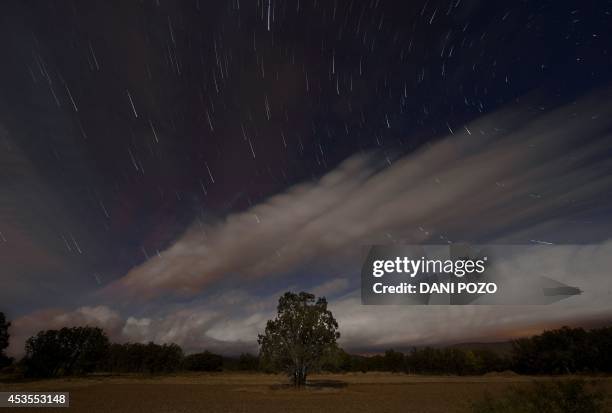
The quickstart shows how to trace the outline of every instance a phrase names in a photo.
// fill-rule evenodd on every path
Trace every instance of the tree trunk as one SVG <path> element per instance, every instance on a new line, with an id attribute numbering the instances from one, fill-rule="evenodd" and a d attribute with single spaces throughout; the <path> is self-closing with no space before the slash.
<path id="1" fill-rule="evenodd" d="M 306 366 L 301 365 L 297 365 L 294 369 L 293 376 L 293 382 L 294 386 L 299 387 L 300 387 L 306 384 L 306 380 L 307 370 Z"/>

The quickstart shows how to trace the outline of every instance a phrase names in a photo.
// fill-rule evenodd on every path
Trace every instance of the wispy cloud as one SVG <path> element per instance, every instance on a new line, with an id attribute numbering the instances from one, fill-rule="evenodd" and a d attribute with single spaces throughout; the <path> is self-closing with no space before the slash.
<path id="1" fill-rule="evenodd" d="M 461 135 L 450 136 L 381 168 L 375 155 L 354 156 L 316 182 L 299 185 L 243 212 L 231 215 L 221 222 L 203 227 L 194 225 L 167 250 L 137 267 L 107 289 L 111 295 L 124 294 L 130 297 L 151 298 L 165 293 L 195 295 L 224 277 L 256 278 L 272 276 L 294 270 L 311 261 L 332 258 L 367 243 L 397 241 L 411 242 L 485 239 L 490 240 L 598 207 L 601 194 L 612 188 L 611 164 L 600 154 L 610 150 L 611 140 L 605 137 L 611 121 L 604 111 L 605 100 L 600 96 L 550 112 L 543 112 L 538 108 L 512 108 L 483 118 L 463 128 Z"/>

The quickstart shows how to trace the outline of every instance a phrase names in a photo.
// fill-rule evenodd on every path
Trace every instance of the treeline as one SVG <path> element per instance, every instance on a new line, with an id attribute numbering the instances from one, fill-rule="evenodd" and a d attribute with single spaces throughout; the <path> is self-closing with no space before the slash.
<path id="1" fill-rule="evenodd" d="M 113 344 L 108 347 L 107 354 L 98 366 L 98 370 L 113 373 L 126 373 L 130 372 L 154 374 L 161 373 L 168 373 L 180 370 L 185 359 L 182 348 L 175 344 L 166 344 L 160 345 L 151 342 L 147 344 L 135 343 Z"/>
<path id="2" fill-rule="evenodd" d="M 541 334 L 512 341 L 510 351 L 502 353 L 484 349 L 469 350 L 451 347 L 443 348 L 427 348 L 414 349 L 405 353 L 389 350 L 383 354 L 368 357 L 352 355 L 340 350 L 323 364 L 324 369 L 331 371 L 379 371 L 402 372 L 413 374 L 442 374 L 465 375 L 480 374 L 510 370 L 520 374 L 544 374 L 548 375 L 586 373 L 612 373 L 612 327 L 608 327 L 589 330 L 578 328 L 563 327 L 559 329 L 545 331 Z"/>
<path id="3" fill-rule="evenodd" d="M 590 372 L 603 372 L 608 373 L 612 372 L 612 327 L 587 330 L 580 328 L 572 328 L 564 327 L 556 330 L 546 331 L 541 334 L 528 338 L 518 339 L 513 342 L 512 357 L 512 367 L 517 373 L 526 374 L 560 374 Z"/>
<path id="4" fill-rule="evenodd" d="M 513 341 L 510 351 L 500 353 L 485 349 L 439 348 L 415 348 L 405 353 L 391 350 L 379 355 L 367 356 L 349 354 L 338 347 L 320 360 L 319 370 L 331 372 L 363 372 L 378 371 L 414 374 L 435 374 L 472 375 L 511 370 L 517 373 L 526 374 L 611 373 L 612 369 L 612 327 L 589 330 L 564 327 L 534 336 Z M 8 323 L 0 312 L 0 368 L 28 377 L 51 377 L 88 374 L 93 372 L 158 374 L 185 371 L 251 371 L 274 372 L 272 367 L 262 362 L 258 356 L 246 353 L 234 358 L 226 357 L 206 351 L 186 356 L 178 344 L 111 343 L 102 329 L 93 327 L 76 327 L 42 331 L 27 340 L 25 348 L 26 354 L 20 361 L 14 362 L 3 353 L 8 344 Z"/>
<path id="5" fill-rule="evenodd" d="M 259 357 L 249 353 L 244 353 L 237 357 L 227 357 L 207 351 L 188 355 L 184 355 L 183 350 L 176 344 L 165 344 L 161 345 L 150 342 L 147 344 L 135 343 L 113 344 L 109 346 L 108 354 L 98 367 L 99 371 L 110 373 L 145 373 L 149 374 L 170 373 L 182 371 L 205 372 L 216 372 L 232 370 L 239 371 L 259 371 Z"/>
<path id="6" fill-rule="evenodd" d="M 368 372 L 372 371 L 417 374 L 477 375 L 490 372 L 510 370 L 511 362 L 508 356 L 502 355 L 489 350 L 465 350 L 458 348 L 436 348 L 426 347 L 412 350 L 405 353 L 393 350 L 388 350 L 382 355 L 367 356 L 351 355 L 340 349 L 337 353 L 326 359 L 322 365 L 323 370 L 333 372 Z"/>
<path id="7" fill-rule="evenodd" d="M 185 356 L 181 347 L 173 343 L 160 345 L 152 342 L 146 344 L 138 343 L 111 343 L 102 329 L 94 327 L 74 327 L 42 331 L 26 341 L 26 356 L 13 367 L 27 377 L 54 377 L 86 374 L 95 372 L 114 373 L 140 373 L 151 374 L 170 373 L 185 371 L 257 370 L 259 366 L 259 358 L 250 354 L 243 354 L 237 358 L 228 358 L 206 351 Z"/>

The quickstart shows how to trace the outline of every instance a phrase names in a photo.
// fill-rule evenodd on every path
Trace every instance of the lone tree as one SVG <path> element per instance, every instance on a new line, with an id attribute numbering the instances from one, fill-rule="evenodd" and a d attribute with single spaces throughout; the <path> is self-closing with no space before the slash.
<path id="1" fill-rule="evenodd" d="M 279 300 L 276 319 L 268 321 L 264 334 L 258 336 L 261 357 L 264 363 L 270 363 L 273 367 L 284 370 L 292 380 L 295 386 L 300 386 L 306 384 L 306 377 L 310 370 L 317 367 L 324 355 L 336 348 L 336 342 L 340 335 L 338 331 L 338 324 L 331 312 L 327 308 L 327 302 L 324 297 L 316 299 L 313 294 L 302 292 L 298 294 L 287 292 Z"/>
<path id="2" fill-rule="evenodd" d="M 8 330 L 11 324 L 10 322 L 7 322 L 4 313 L 0 312 L 0 368 L 4 367 L 10 364 L 12 360 L 5 355 L 4 350 L 8 347 L 9 343 L 9 335 Z"/>

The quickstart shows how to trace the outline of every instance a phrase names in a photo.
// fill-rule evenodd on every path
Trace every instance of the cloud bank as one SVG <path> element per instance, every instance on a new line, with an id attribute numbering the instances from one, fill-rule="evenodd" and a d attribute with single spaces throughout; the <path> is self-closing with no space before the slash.
<path id="1" fill-rule="evenodd" d="M 543 329 L 563 325 L 594 325 L 609 322 L 612 317 L 611 282 L 609 276 L 612 253 L 612 240 L 599 245 L 575 245 L 556 248 L 552 255 L 540 249 L 526 251 L 523 255 L 514 257 L 509 263 L 518 262 L 528 267 L 556 269 L 553 276 L 559 281 L 579 286 L 584 293 L 551 305 L 529 306 L 406 306 L 399 305 L 381 306 L 361 306 L 359 293 L 343 278 L 331 279 L 311 290 L 316 293 L 335 297 L 330 302 L 330 307 L 339 323 L 341 334 L 340 344 L 349 351 L 364 352 L 381 351 L 389 348 L 407 349 L 413 346 L 474 342 L 500 341 L 537 333 Z M 104 328 L 113 341 L 179 343 L 188 353 L 205 349 L 225 354 L 236 354 L 247 351 L 257 352 L 256 337 L 265 327 L 266 321 L 274 316 L 275 305 L 282 289 L 263 296 L 244 290 L 233 290 L 221 293 L 202 301 L 167 308 L 151 316 L 122 316 L 117 312 L 105 306 L 79 308 L 70 312 L 44 311 L 14 320 L 14 328 L 22 332 L 11 349 L 12 355 L 21 353 L 17 344 L 40 329 L 56 328 L 66 325 L 92 325 Z"/>

